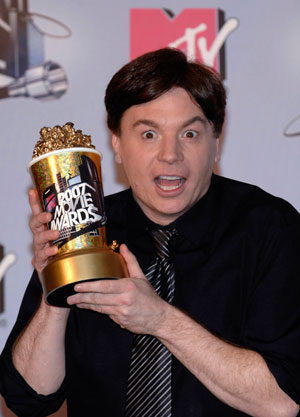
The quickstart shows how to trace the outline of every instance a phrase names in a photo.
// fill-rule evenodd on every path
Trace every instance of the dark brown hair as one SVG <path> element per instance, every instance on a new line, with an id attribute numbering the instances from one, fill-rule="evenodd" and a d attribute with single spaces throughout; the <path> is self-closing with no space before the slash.
<path id="1" fill-rule="evenodd" d="M 184 53 L 178 50 L 169 48 L 165 48 L 141 55 L 121 68 L 113 77 L 107 87 L 105 98 L 105 104 L 107 112 L 107 123 L 110 130 L 116 134 L 120 134 L 120 129 L 121 119 L 124 112 L 132 106 L 148 102 L 157 98 L 172 88 L 179 87 L 187 91 L 194 100 L 201 108 L 209 122 L 212 124 L 215 136 L 218 137 L 221 132 L 225 116 L 226 98 L 226 93 L 220 78 L 212 69 L 198 62 L 189 62 Z"/>

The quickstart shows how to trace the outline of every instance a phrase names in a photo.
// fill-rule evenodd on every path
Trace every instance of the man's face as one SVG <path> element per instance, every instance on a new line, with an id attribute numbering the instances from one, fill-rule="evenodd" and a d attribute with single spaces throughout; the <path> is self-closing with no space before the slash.
<path id="1" fill-rule="evenodd" d="M 214 163 L 219 159 L 218 149 L 219 139 L 214 138 L 213 129 L 199 106 L 193 102 L 188 93 L 183 88 L 174 88 L 153 101 L 130 107 L 124 114 L 121 120 L 121 132 L 119 136 L 113 134 L 112 142 L 117 162 L 122 164 L 129 183 L 132 188 L 134 197 L 146 216 L 156 223 L 162 225 L 167 225 L 191 208 L 206 192 L 209 187 Z"/>

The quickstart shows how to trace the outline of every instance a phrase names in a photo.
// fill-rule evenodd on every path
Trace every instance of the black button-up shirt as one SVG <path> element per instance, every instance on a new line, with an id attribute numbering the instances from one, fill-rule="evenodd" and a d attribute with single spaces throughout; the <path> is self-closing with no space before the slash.
<path id="1" fill-rule="evenodd" d="M 172 258 L 175 266 L 175 290 L 174 305 L 185 311 L 214 334 L 227 341 L 258 352 L 262 355 L 281 388 L 299 404 L 300 396 L 300 216 L 288 203 L 264 192 L 257 187 L 213 175 L 209 191 L 190 210 L 167 227 L 176 228 L 178 233 L 171 243 Z M 66 378 L 60 390 L 55 394 L 48 396 L 37 395 L 18 374 L 11 363 L 11 347 L 18 334 L 33 313 L 40 299 L 41 289 L 35 273 L 28 288 L 15 326 L 2 355 L 1 364 L 2 392 L 11 408 L 23 416 L 43 416 L 55 410 L 66 397 L 69 417 L 90 416 L 121 417 L 124 413 L 126 388 L 132 344 L 132 334 L 121 328 L 106 316 L 93 312 L 72 308 L 66 333 Z M 108 242 L 117 239 L 119 243 L 125 242 L 135 255 L 144 271 L 155 261 L 155 250 L 148 232 L 149 228 L 157 227 L 143 213 L 133 198 L 131 191 L 127 190 L 105 198 Z M 196 417 L 241 416 L 246 415 L 228 406 L 217 399 L 179 362 L 173 357 L 172 368 L 172 417 Z"/>

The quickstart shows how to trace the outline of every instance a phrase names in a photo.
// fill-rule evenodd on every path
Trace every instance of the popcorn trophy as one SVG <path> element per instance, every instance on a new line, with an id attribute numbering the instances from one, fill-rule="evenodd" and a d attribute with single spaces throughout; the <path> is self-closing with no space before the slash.
<path id="1" fill-rule="evenodd" d="M 28 166 L 37 191 L 42 209 L 52 214 L 52 218 L 48 225 L 49 229 L 58 229 L 60 233 L 58 238 L 51 243 L 58 246 L 58 252 L 49 262 L 41 274 L 44 295 L 48 303 L 55 306 L 64 307 L 68 306 L 66 299 L 69 295 L 74 294 L 74 285 L 79 282 L 89 280 L 122 278 L 129 275 L 123 257 L 114 251 L 118 245 L 115 240 L 109 247 L 106 241 L 105 214 L 100 165 L 101 155 L 91 143 L 91 136 L 83 135 L 81 130 L 75 130 L 72 123 L 67 123 L 63 126 L 47 127 L 42 128 L 40 132 L 41 137 L 35 146 L 32 160 Z"/>

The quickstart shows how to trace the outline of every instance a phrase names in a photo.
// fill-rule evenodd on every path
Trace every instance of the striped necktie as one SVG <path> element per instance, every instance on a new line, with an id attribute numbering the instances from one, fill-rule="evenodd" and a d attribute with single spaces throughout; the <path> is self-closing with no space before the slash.
<path id="1" fill-rule="evenodd" d="M 171 417 L 171 354 L 168 350 L 159 340 L 152 336 L 148 335 L 134 335 L 126 398 L 126 417 Z M 170 259 L 169 248 L 169 243 L 172 237 L 177 233 L 175 229 L 171 231 L 165 230 L 155 230 L 149 231 L 152 237 L 157 251 L 157 256 L 154 264 L 150 266 L 146 274 L 147 277 L 157 293 L 165 300 L 171 304 L 173 300 L 175 285 L 174 268 Z"/>

